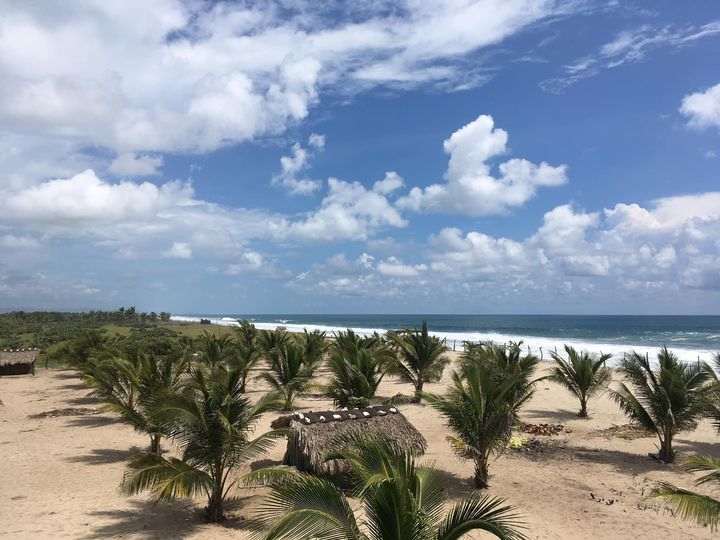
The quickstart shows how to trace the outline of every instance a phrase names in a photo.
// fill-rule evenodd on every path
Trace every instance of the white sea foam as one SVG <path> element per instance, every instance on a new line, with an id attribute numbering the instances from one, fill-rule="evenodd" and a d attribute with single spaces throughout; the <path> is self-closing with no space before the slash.
<path id="1" fill-rule="evenodd" d="M 505 343 L 523 341 L 523 347 L 529 348 L 532 353 L 547 359 L 551 351 L 561 351 L 564 344 L 593 353 L 607 353 L 612 355 L 611 363 L 615 363 L 627 353 L 635 352 L 655 358 L 661 346 L 653 347 L 645 345 L 594 342 L 575 339 L 527 336 L 488 332 L 431 332 L 431 334 L 446 340 L 448 346 L 462 351 L 463 341 Z M 257 328 L 263 330 L 272 330 L 281 326 L 292 332 L 298 332 L 320 330 L 329 334 L 346 329 L 345 327 L 311 324 L 302 324 L 274 322 L 253 322 Z M 709 361 L 717 351 L 676 347 L 670 349 L 683 361 L 689 362 L 698 360 Z M 212 324 L 224 326 L 238 326 L 238 319 L 227 317 L 220 318 L 208 318 Z M 361 335 L 369 335 L 375 332 L 383 335 L 387 329 L 375 328 L 352 327 L 351 329 Z M 174 315 L 170 319 L 179 322 L 199 322 L 202 317 Z"/>

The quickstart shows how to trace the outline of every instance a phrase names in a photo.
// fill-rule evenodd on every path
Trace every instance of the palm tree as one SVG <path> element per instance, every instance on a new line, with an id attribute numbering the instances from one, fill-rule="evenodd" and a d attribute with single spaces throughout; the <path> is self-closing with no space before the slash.
<path id="1" fill-rule="evenodd" d="M 511 354 L 499 355 L 499 361 L 466 361 L 459 370 L 452 374 L 452 383 L 446 395 L 440 396 L 430 394 L 426 396 L 431 405 L 445 417 L 456 437 L 448 437 L 449 442 L 459 456 L 473 460 L 475 464 L 474 483 L 477 488 L 486 488 L 488 484 L 488 461 L 493 454 L 500 454 L 505 450 L 510 439 L 513 425 L 517 422 L 519 409 L 532 397 L 535 380 L 531 379 L 537 364 Z"/>
<path id="2" fill-rule="evenodd" d="M 681 362 L 676 355 L 664 347 L 658 354 L 658 368 L 653 370 L 647 357 L 634 352 L 622 360 L 620 371 L 634 389 L 632 390 L 624 383 L 620 383 L 617 391 L 610 389 L 610 395 L 630 418 L 641 426 L 657 434 L 659 441 L 658 460 L 669 463 L 674 461 L 675 455 L 672 444 L 674 436 L 680 431 L 694 429 L 698 418 L 706 407 L 707 382 L 711 377 L 711 369 L 705 362 L 687 363 Z"/>
<path id="3" fill-rule="evenodd" d="M 662 482 L 652 491 L 652 496 L 663 499 L 674 505 L 679 515 L 684 519 L 693 520 L 702 525 L 710 527 L 714 533 L 720 526 L 720 500 L 688 490 L 680 488 L 668 483 Z M 720 484 L 720 459 L 701 456 L 695 456 L 688 459 L 684 467 L 689 472 L 708 472 L 695 481 L 696 486 L 708 483 Z"/>
<path id="4" fill-rule="evenodd" d="M 251 370 L 257 364 L 260 359 L 262 352 L 258 343 L 258 332 L 255 326 L 251 323 L 247 321 L 241 321 L 239 327 L 235 329 L 236 336 L 234 350 L 229 359 L 229 364 L 235 369 L 241 370 L 241 391 L 246 393 L 247 380 Z"/>
<path id="5" fill-rule="evenodd" d="M 310 332 L 304 329 L 303 334 L 299 335 L 298 340 L 304 350 L 305 363 L 317 366 L 322 362 L 325 353 L 327 349 L 326 334 L 325 332 L 317 330 Z"/>
<path id="6" fill-rule="evenodd" d="M 377 350 L 361 348 L 349 353 L 338 351 L 332 354 L 329 361 L 329 368 L 331 372 L 331 378 L 327 388 L 327 395 L 332 398 L 335 404 L 340 407 L 354 406 L 363 407 L 367 406 L 375 396 L 377 389 L 385 374 L 385 367 L 387 362 Z"/>
<path id="7" fill-rule="evenodd" d="M 393 372 L 399 375 L 404 380 L 413 384 L 415 390 L 414 403 L 420 403 L 425 383 L 438 381 L 442 376 L 443 370 L 449 361 L 444 355 L 447 349 L 444 341 L 428 334 L 427 324 L 424 320 L 421 330 L 410 331 L 392 334 L 391 340 L 398 352 L 398 357 L 393 367 Z"/>
<path id="8" fill-rule="evenodd" d="M 605 364 L 612 354 L 602 354 L 595 358 L 585 351 L 579 352 L 573 347 L 565 345 L 567 360 L 563 359 L 560 355 L 553 351 L 551 355 L 556 364 L 549 379 L 561 385 L 577 397 L 580 402 L 580 409 L 578 416 L 584 418 L 588 417 L 587 406 L 588 400 L 606 387 L 611 379 L 611 370 Z"/>
<path id="9" fill-rule="evenodd" d="M 137 431 L 148 434 L 150 441 L 150 452 L 159 454 L 161 438 L 164 434 L 162 426 L 158 423 L 155 412 L 155 405 L 158 399 L 179 389 L 189 368 L 190 362 L 190 355 L 177 350 L 175 354 L 156 356 L 141 354 L 129 358 L 120 356 L 107 356 L 88 363 L 84 379 L 93 389 L 93 394 L 104 403 L 106 409 L 116 413 Z"/>
<path id="10" fill-rule="evenodd" d="M 276 397 L 269 393 L 253 405 L 240 389 L 241 372 L 219 365 L 212 367 L 200 366 L 194 369 L 188 385 L 182 390 L 164 398 L 158 408 L 164 427 L 181 449 L 181 458 L 165 457 L 151 453 L 140 454 L 131 461 L 121 486 L 128 495 L 150 490 L 158 500 L 168 500 L 205 494 L 208 499 L 206 514 L 208 521 L 216 522 L 224 520 L 224 502 L 238 481 L 231 476 L 237 467 L 255 456 L 268 451 L 279 433 L 274 430 L 251 440 L 249 436 L 262 413 L 277 407 Z"/>
<path id="11" fill-rule="evenodd" d="M 265 357 L 268 358 L 275 351 L 286 344 L 291 340 L 291 336 L 284 327 L 279 327 L 274 330 L 265 330 L 260 332 L 257 339 L 260 349 Z"/>
<path id="12" fill-rule="evenodd" d="M 269 357 L 270 371 L 262 373 L 259 378 L 263 380 L 272 387 L 275 392 L 282 396 L 283 404 L 282 410 L 287 411 L 292 410 L 294 402 L 298 395 L 307 389 L 316 367 L 315 363 L 308 363 L 303 346 L 289 340 L 287 343 L 271 350 Z"/>
<path id="13" fill-rule="evenodd" d="M 370 335 L 364 336 L 356 333 L 350 328 L 345 331 L 340 331 L 335 333 L 332 348 L 335 352 L 342 353 L 351 354 L 360 349 L 372 349 L 379 348 L 385 345 L 383 338 L 376 332 Z"/>
<path id="14" fill-rule="evenodd" d="M 258 513 L 259 520 L 267 526 L 266 539 L 286 539 L 331 538 L 338 540 L 455 540 L 472 530 L 483 530 L 501 539 L 518 540 L 526 537 L 519 531 L 523 528 L 513 507 L 506 505 L 502 499 L 487 497 L 470 497 L 457 503 L 445 514 L 446 497 L 436 472 L 428 468 L 417 466 L 412 455 L 385 441 L 358 441 L 357 446 L 342 452 L 343 458 L 349 461 L 356 481 L 355 494 L 361 500 L 365 516 L 365 533 L 361 529 L 360 524 L 344 493 L 330 481 L 288 469 L 259 471 L 255 478 L 263 478 L 273 489 Z"/>
<path id="15" fill-rule="evenodd" d="M 218 336 L 205 330 L 198 338 L 197 343 L 199 348 L 198 352 L 202 360 L 207 364 L 211 366 L 215 366 L 228 360 L 232 356 L 234 346 L 232 338 L 228 335 Z"/>

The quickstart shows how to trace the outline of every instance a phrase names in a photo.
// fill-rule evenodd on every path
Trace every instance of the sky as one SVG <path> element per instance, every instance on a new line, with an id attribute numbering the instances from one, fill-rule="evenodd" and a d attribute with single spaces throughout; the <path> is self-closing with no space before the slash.
<path id="1" fill-rule="evenodd" d="M 715 0 L 476 0 L 333 1 L 287 0 L 204 2 L 196 0 L 37 2 L 0 0 L 0 309 L 94 309 L 136 305 L 138 309 L 184 313 L 461 313 L 720 314 L 720 4 Z"/>

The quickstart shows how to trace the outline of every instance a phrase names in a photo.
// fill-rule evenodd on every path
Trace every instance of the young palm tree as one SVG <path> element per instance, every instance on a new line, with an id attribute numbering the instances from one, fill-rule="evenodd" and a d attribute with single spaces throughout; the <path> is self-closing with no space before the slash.
<path id="1" fill-rule="evenodd" d="M 702 525 L 710 527 L 713 532 L 720 528 L 720 500 L 663 482 L 659 484 L 651 495 L 663 499 L 674 505 L 679 515 L 684 519 L 693 520 Z M 709 457 L 695 456 L 687 460 L 684 467 L 688 472 L 703 472 L 707 473 L 696 480 L 695 485 L 702 485 L 708 483 L 712 483 L 720 486 L 720 459 Z"/>
<path id="2" fill-rule="evenodd" d="M 239 327 L 235 329 L 236 336 L 233 353 L 229 356 L 229 365 L 241 372 L 241 391 L 246 393 L 247 382 L 250 372 L 253 369 L 260 359 L 262 352 L 258 343 L 258 332 L 255 326 L 251 323 L 247 321 L 241 321 Z"/>
<path id="3" fill-rule="evenodd" d="M 534 384 L 532 377 L 537 363 L 520 361 L 505 365 L 490 361 L 466 362 L 459 371 L 453 373 L 451 386 L 445 396 L 427 395 L 427 399 L 433 407 L 443 414 L 456 437 L 448 437 L 449 442 L 459 456 L 475 461 L 474 483 L 477 488 L 486 488 L 488 484 L 488 463 L 491 456 L 503 452 L 509 441 L 513 425 L 517 422 L 519 409 L 532 397 Z M 514 355 L 507 355 L 504 359 L 513 359 Z"/>
<path id="4" fill-rule="evenodd" d="M 345 331 L 340 331 L 335 333 L 332 348 L 334 352 L 339 353 L 351 354 L 360 349 L 373 349 L 383 347 L 385 344 L 383 338 L 376 332 L 370 335 L 364 336 L 356 333 L 350 328 Z"/>
<path id="5" fill-rule="evenodd" d="M 316 367 L 315 363 L 308 363 L 303 346 L 289 340 L 287 343 L 271 350 L 269 357 L 270 371 L 262 373 L 259 378 L 263 380 L 272 387 L 275 392 L 282 396 L 283 404 L 282 411 L 288 411 L 292 410 L 294 402 L 298 395 L 308 388 Z"/>
<path id="6" fill-rule="evenodd" d="M 331 355 L 329 362 L 329 368 L 331 372 L 331 378 L 327 388 L 327 395 L 333 399 L 335 404 L 340 407 L 366 407 L 375 396 L 378 387 L 384 376 L 387 362 L 377 350 L 362 348 L 350 353 L 338 351 Z"/>
<path id="7" fill-rule="evenodd" d="M 198 352 L 202 360 L 207 364 L 211 366 L 215 366 L 228 360 L 232 356 L 234 346 L 232 338 L 227 335 L 218 336 L 209 332 L 205 331 L 197 338 Z"/>
<path id="8" fill-rule="evenodd" d="M 304 330 L 303 334 L 299 335 L 299 342 L 303 348 L 304 352 L 305 362 L 309 365 L 318 366 L 322 361 L 327 349 L 326 334 L 325 332 L 316 330 L 311 332 Z"/>
<path id="9" fill-rule="evenodd" d="M 411 331 L 393 334 L 391 339 L 399 354 L 392 371 L 408 382 L 412 383 L 415 389 L 414 402 L 420 403 L 425 383 L 438 381 L 442 376 L 443 370 L 449 361 L 444 355 L 447 349 L 444 341 L 428 334 L 427 324 L 424 320 L 421 330 Z"/>
<path id="10" fill-rule="evenodd" d="M 131 461 L 121 486 L 128 495 L 150 490 L 159 501 L 205 494 L 208 499 L 206 516 L 209 521 L 218 522 L 224 520 L 224 503 L 237 481 L 232 475 L 237 467 L 255 456 L 267 452 L 278 432 L 271 431 L 251 440 L 249 436 L 263 412 L 276 408 L 276 397 L 268 393 L 253 406 L 240 389 L 240 373 L 236 370 L 228 370 L 223 364 L 210 368 L 203 366 L 195 368 L 188 384 L 182 391 L 164 397 L 157 407 L 165 429 L 174 439 L 181 449 L 181 458 L 165 457 L 151 453 L 142 454 Z"/>
<path id="11" fill-rule="evenodd" d="M 291 340 L 291 336 L 284 327 L 279 327 L 274 330 L 265 330 L 260 332 L 257 338 L 258 344 L 263 355 L 268 359 L 272 353 L 286 344 Z"/>
<path id="12" fill-rule="evenodd" d="M 678 432 L 695 428 L 697 419 L 706 407 L 707 382 L 711 377 L 711 369 L 705 362 L 683 363 L 665 347 L 658 354 L 658 366 L 656 370 L 651 367 L 648 357 L 633 353 L 622 360 L 620 370 L 634 390 L 620 382 L 618 390 L 610 390 L 610 395 L 630 418 L 646 429 L 657 434 L 659 441 L 658 459 L 668 463 L 674 461 L 673 438 Z"/>
<path id="13" fill-rule="evenodd" d="M 94 389 L 94 395 L 104 402 L 106 409 L 116 413 L 136 430 L 148 434 L 150 441 L 150 452 L 160 454 L 160 442 L 164 432 L 155 415 L 155 405 L 160 396 L 171 394 L 180 388 L 190 365 L 190 355 L 177 349 L 174 354 L 159 356 L 139 354 L 131 358 L 116 356 L 108 356 L 88 364 L 84 380 Z"/>
<path id="14" fill-rule="evenodd" d="M 522 526 L 513 507 L 506 505 L 502 499 L 487 497 L 471 497 L 457 503 L 445 514 L 446 497 L 437 475 L 432 469 L 416 466 L 414 457 L 393 444 L 381 441 L 359 441 L 357 447 L 342 452 L 342 457 L 350 462 L 356 481 L 355 495 L 361 499 L 365 515 L 364 525 L 367 533 L 361 529 L 359 521 L 343 492 L 327 480 L 287 469 L 281 470 L 260 471 L 256 477 L 265 479 L 273 489 L 258 513 L 259 520 L 267 526 L 266 539 L 287 539 L 332 538 L 338 540 L 455 540 L 472 530 L 483 530 L 503 540 L 523 540 Z"/>
<path id="15" fill-rule="evenodd" d="M 567 360 L 553 351 L 551 355 L 556 364 L 549 379 L 561 385 L 577 397 L 580 403 L 580 410 L 577 415 L 585 419 L 588 415 L 587 406 L 588 400 L 599 392 L 606 388 L 611 379 L 611 370 L 605 364 L 612 354 L 602 354 L 595 358 L 585 351 L 579 352 L 573 347 L 565 345 Z"/>

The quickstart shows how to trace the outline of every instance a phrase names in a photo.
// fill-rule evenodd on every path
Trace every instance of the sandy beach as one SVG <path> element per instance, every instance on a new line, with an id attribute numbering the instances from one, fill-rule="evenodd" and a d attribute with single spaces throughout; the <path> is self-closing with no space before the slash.
<path id="1" fill-rule="evenodd" d="M 133 451 L 146 447 L 147 439 L 102 410 L 73 370 L 40 369 L 37 375 L 0 378 L 0 490 L 0 538 L 250 538 L 247 521 L 262 497 L 262 490 L 240 490 L 224 525 L 204 524 L 200 513 L 204 500 L 155 504 L 146 497 L 127 497 L 118 491 L 126 461 Z M 665 480 L 690 488 L 693 477 L 674 465 L 664 465 L 646 456 L 655 449 L 655 438 L 627 435 L 617 428 L 628 421 L 605 395 L 590 402 L 590 420 L 576 418 L 577 402 L 554 383 L 541 382 L 532 400 L 521 413 L 523 422 L 563 424 L 565 431 L 553 436 L 540 436 L 527 450 L 509 451 L 491 464 L 491 494 L 504 497 L 522 512 L 531 538 L 543 539 L 688 538 L 712 538 L 710 530 L 675 518 L 660 502 L 644 497 L 656 480 Z M 427 439 L 430 446 L 422 462 L 434 464 L 442 473 L 451 499 L 471 493 L 472 464 L 455 457 L 444 438 L 449 434 L 439 414 L 426 405 L 404 405 L 399 408 Z M 703 421 L 695 431 L 680 434 L 675 445 L 681 456 L 695 453 L 717 455 L 718 436 L 708 421 Z M 410 386 L 389 378 L 382 383 L 380 395 L 410 394 Z M 279 441 L 271 452 L 253 467 L 280 462 L 284 451 L 284 441 Z M 331 408 L 331 402 L 310 396 L 299 403 L 306 410 Z M 262 420 L 257 433 L 267 430 L 276 414 L 268 414 Z M 430 392 L 442 391 L 449 369 L 443 382 L 428 386 Z M 260 395 L 262 390 L 258 382 L 252 385 L 253 395 Z M 485 538 L 478 533 L 467 538 Z"/>

